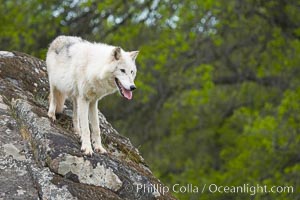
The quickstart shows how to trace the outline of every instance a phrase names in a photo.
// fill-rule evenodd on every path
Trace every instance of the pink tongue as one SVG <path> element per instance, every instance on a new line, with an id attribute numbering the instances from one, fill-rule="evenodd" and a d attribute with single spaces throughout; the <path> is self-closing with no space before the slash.
<path id="1" fill-rule="evenodd" d="M 132 98 L 132 91 L 127 90 L 124 88 L 122 88 L 122 90 L 124 97 L 128 99 L 129 100 L 133 99 Z"/>

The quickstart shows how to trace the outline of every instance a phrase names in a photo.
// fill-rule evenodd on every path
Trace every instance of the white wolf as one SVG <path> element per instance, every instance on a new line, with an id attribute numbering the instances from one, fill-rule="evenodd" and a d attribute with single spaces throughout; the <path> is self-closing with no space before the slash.
<path id="1" fill-rule="evenodd" d="M 119 90 L 121 95 L 129 100 L 132 98 L 132 91 L 136 88 L 134 82 L 137 70 L 136 69 L 135 60 L 139 51 L 126 52 L 119 47 L 98 43 L 91 43 L 78 37 L 66 36 L 58 36 L 50 45 L 47 54 L 46 62 L 50 85 L 49 106 L 48 116 L 56 121 L 55 113 L 63 112 L 64 103 L 66 98 L 70 98 L 73 102 L 73 124 L 75 133 L 81 137 L 81 149 L 85 155 L 93 155 L 91 141 L 95 151 L 105 153 L 106 151 L 101 144 L 101 140 L 97 104 L 98 100 L 109 94 Z M 89 120 L 91 125 L 91 135 L 90 137 Z"/>

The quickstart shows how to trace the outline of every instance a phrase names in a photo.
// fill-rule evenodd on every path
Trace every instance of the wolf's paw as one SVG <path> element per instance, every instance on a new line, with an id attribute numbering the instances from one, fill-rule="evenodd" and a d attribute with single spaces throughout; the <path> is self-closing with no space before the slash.
<path id="1" fill-rule="evenodd" d="M 95 152 L 102 153 L 107 153 L 107 152 L 103 147 L 101 143 L 101 139 L 91 142 L 93 143 L 93 145 Z"/>
<path id="2" fill-rule="evenodd" d="M 82 144 L 81 148 L 81 152 L 82 151 L 84 155 L 91 156 L 92 156 L 93 152 L 91 145 L 88 145 Z"/>
<path id="3" fill-rule="evenodd" d="M 48 116 L 51 120 L 52 118 L 53 123 L 56 119 L 55 113 L 51 112 L 48 112 Z"/>
<path id="4" fill-rule="evenodd" d="M 97 146 L 99 147 L 94 147 L 95 152 L 103 154 L 107 153 L 107 151 L 101 146 Z"/>

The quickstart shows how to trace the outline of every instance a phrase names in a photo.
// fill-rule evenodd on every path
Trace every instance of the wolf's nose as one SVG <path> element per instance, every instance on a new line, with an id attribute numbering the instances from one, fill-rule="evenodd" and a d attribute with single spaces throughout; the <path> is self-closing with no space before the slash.
<path id="1" fill-rule="evenodd" d="M 130 88 L 131 92 L 132 91 L 136 89 L 136 86 L 135 85 L 131 85 Z"/>

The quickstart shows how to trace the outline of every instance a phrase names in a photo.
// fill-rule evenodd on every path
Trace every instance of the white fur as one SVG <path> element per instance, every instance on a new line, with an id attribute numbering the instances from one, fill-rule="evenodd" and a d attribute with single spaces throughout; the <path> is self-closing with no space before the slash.
<path id="1" fill-rule="evenodd" d="M 114 79 L 117 78 L 126 90 L 130 90 L 130 86 L 134 86 L 134 81 L 136 74 L 135 60 L 138 53 L 137 51 L 131 52 L 127 52 L 117 47 L 99 43 L 91 43 L 78 37 L 64 36 L 59 36 L 51 43 L 48 51 L 46 60 L 50 86 L 50 93 L 49 97 L 50 101 L 48 116 L 54 120 L 56 120 L 55 113 L 62 112 L 65 100 L 68 96 L 73 102 L 73 123 L 75 133 L 81 136 L 82 145 L 81 150 L 87 155 L 92 155 L 93 151 L 91 145 L 91 141 L 95 151 L 106 152 L 101 143 L 98 113 L 97 107 L 99 99 L 118 90 Z M 91 125 L 91 136 L 90 138 L 89 121 Z M 120 70 L 125 69 L 125 73 Z"/>

